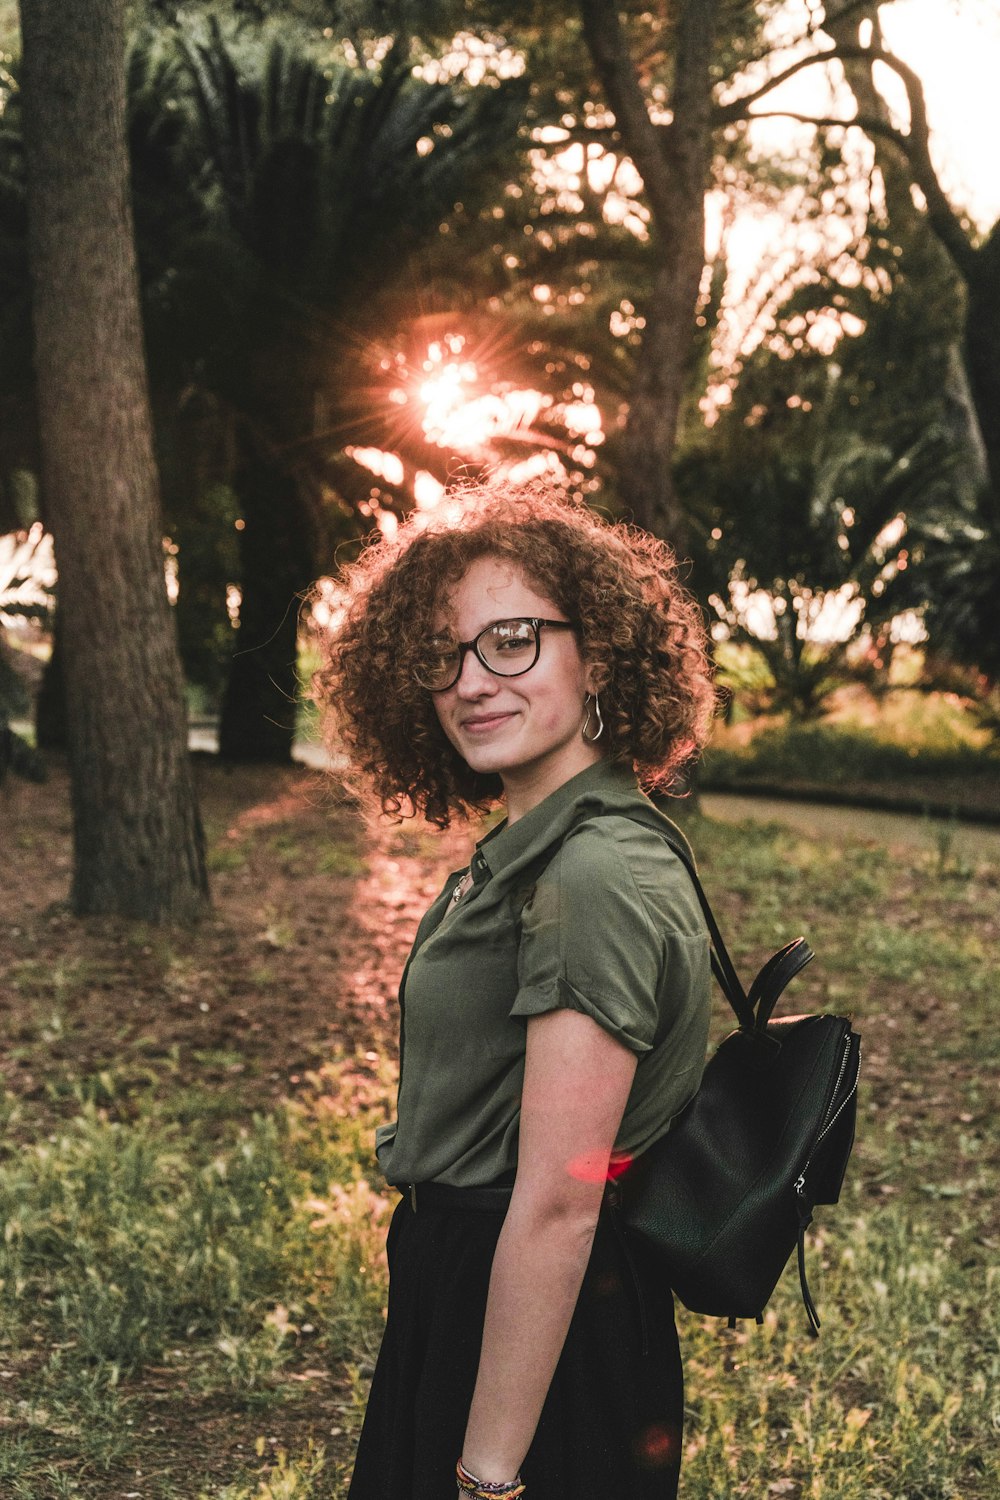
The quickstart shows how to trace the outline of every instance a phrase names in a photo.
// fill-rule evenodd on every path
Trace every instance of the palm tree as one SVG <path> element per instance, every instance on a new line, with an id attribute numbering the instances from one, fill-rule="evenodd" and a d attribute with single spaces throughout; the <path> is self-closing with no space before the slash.
<path id="1" fill-rule="evenodd" d="M 678 467 L 678 484 L 692 518 L 695 566 L 713 612 L 733 640 L 750 644 L 766 663 L 774 682 L 773 705 L 801 721 L 818 717 L 832 689 L 868 669 L 852 664 L 852 647 L 865 632 L 872 637 L 872 660 L 884 657 L 891 619 L 906 606 L 895 585 L 910 563 L 901 517 L 923 509 L 948 492 L 950 467 L 946 437 L 934 430 L 903 450 L 827 426 L 819 413 L 792 442 L 789 430 L 716 432 L 714 443 L 685 455 Z M 726 417 L 717 426 L 725 429 L 733 419 Z"/>
<path id="2" fill-rule="evenodd" d="M 224 24 L 211 15 L 138 37 L 130 66 L 137 212 L 144 246 L 149 348 L 161 412 L 181 388 L 200 402 L 203 444 L 206 420 L 239 510 L 240 631 L 223 705 L 220 749 L 233 758 L 287 759 L 294 722 L 297 601 L 314 576 L 328 568 L 345 520 L 336 489 L 345 441 L 358 441 L 371 410 L 364 389 L 364 354 L 385 335 L 384 313 L 405 303 L 412 317 L 422 309 L 417 260 L 458 200 L 485 189 L 514 136 L 522 98 L 518 83 L 473 89 L 417 79 L 400 43 L 373 70 L 328 61 L 295 29 L 268 33 Z M 169 200 L 177 227 L 164 226 L 164 206 Z M 170 199 L 164 194 L 164 165 L 170 168 Z"/>

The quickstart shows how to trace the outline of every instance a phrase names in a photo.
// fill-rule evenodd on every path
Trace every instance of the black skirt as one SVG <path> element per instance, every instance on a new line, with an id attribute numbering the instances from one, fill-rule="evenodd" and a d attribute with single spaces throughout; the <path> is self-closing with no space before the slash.
<path id="1" fill-rule="evenodd" d="M 521 1468 L 527 1500 L 575 1500 L 585 1495 L 610 1500 L 675 1500 L 679 1472 L 683 1413 L 682 1375 L 671 1292 L 642 1244 L 626 1242 L 608 1204 L 603 1205 L 579 1298 L 531 1446 Z M 348 1500 L 455 1500 L 455 1477 L 478 1368 L 490 1273 L 503 1214 L 422 1205 L 416 1213 L 405 1196 L 396 1207 L 387 1238 L 390 1278 L 387 1324 L 373 1379 Z"/>

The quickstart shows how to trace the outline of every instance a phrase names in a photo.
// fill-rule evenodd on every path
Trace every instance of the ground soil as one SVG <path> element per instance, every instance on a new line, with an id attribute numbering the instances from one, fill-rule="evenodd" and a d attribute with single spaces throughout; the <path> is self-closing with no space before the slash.
<path id="1" fill-rule="evenodd" d="M 37 1137 L 79 1109 L 78 1081 L 124 1116 L 150 1087 L 190 1088 L 194 1129 L 219 1131 L 308 1087 L 310 1071 L 346 1053 L 360 1077 L 396 1052 L 396 983 L 419 916 L 448 873 L 466 863 L 472 839 L 467 829 L 439 835 L 416 825 L 366 824 L 329 776 L 302 768 L 229 768 L 197 755 L 197 775 L 210 852 L 214 908 L 195 929 L 163 929 L 111 919 L 75 919 L 67 905 L 72 857 L 68 781 L 58 765 L 45 787 L 12 781 L 0 790 L 0 1076 L 8 1119 L 0 1151 Z M 263 1408 L 217 1394 L 205 1396 L 181 1370 L 152 1368 L 128 1384 L 141 1420 L 128 1464 L 85 1490 L 87 1496 L 193 1500 L 208 1476 L 220 1486 L 255 1467 L 255 1444 L 300 1453 L 310 1437 L 336 1461 L 347 1459 L 344 1411 L 352 1399 L 342 1376 L 304 1348 L 287 1377 L 303 1394 Z M 878 982 L 877 995 L 849 992 L 865 1019 L 867 1086 L 871 1110 L 892 1109 L 902 1135 L 920 1137 L 928 1122 L 956 1116 L 965 1131 L 979 1128 L 964 1095 L 968 1081 L 950 1043 L 958 1018 L 934 1002 L 933 985 L 916 974 L 904 983 Z M 900 1075 L 898 1012 L 912 1023 L 927 1051 L 919 1086 Z M 973 912 L 986 952 L 998 936 L 994 863 L 978 877 L 992 916 L 978 903 Z M 904 929 L 917 917 L 912 895 L 902 878 L 884 915 Z M 875 1175 L 865 1188 L 874 1198 L 897 1190 Z M 956 897 L 941 880 L 936 897 L 951 914 Z M 722 897 L 719 920 L 734 918 L 739 902 Z M 15 1434 L 13 1418 L 0 1416 L 0 1442 Z M 803 1005 L 825 997 L 804 989 Z"/>
<path id="2" fill-rule="evenodd" d="M 469 833 L 434 836 L 411 825 L 366 830 L 362 819 L 329 778 L 302 768 L 226 767 L 196 756 L 200 798 L 209 842 L 214 907 L 193 930 L 156 928 L 109 918 L 75 919 L 67 905 L 72 856 L 68 779 L 58 765 L 45 786 L 9 781 L 0 791 L 0 1080 L 10 1116 L 5 1135 L 6 1150 L 43 1133 L 80 1108 L 73 1081 L 88 1080 L 88 1094 L 122 1115 L 156 1077 L 192 1088 L 197 1129 L 220 1130 L 295 1093 L 312 1069 L 339 1055 L 356 1053 L 361 1070 L 396 1048 L 395 986 L 417 922 L 447 872 L 468 860 Z M 310 1436 L 336 1458 L 346 1392 L 338 1376 L 305 1352 L 290 1378 L 302 1382 L 303 1397 L 262 1414 L 216 1396 L 198 1395 L 175 1370 L 150 1370 L 130 1385 L 138 1411 L 161 1410 L 163 1418 L 144 1430 L 127 1471 L 107 1476 L 105 1494 L 188 1495 L 177 1457 L 194 1485 L 211 1473 L 221 1484 L 254 1464 L 254 1445 L 264 1430 L 268 1448 L 299 1452 Z M 178 1476 L 167 1490 L 149 1485 L 158 1472 Z"/>
<path id="3" fill-rule="evenodd" d="M 67 781 L 59 769 L 43 787 L 14 782 L 0 790 L 0 1015 L 4 1027 L 0 1071 L 5 1087 L 23 1102 L 25 1129 L 52 1108 L 51 1078 L 61 1067 L 80 1078 L 112 1065 L 121 1070 L 170 1057 L 200 1083 L 233 1085 L 248 1112 L 293 1090 L 305 1070 L 340 1050 L 392 1048 L 395 1044 L 394 986 L 417 921 L 449 868 L 466 860 L 470 835 L 435 836 L 407 825 L 366 830 L 356 811 L 327 778 L 300 768 L 223 767 L 203 758 L 198 767 L 199 792 L 209 841 L 213 907 L 195 929 L 157 928 L 110 918 L 76 919 L 67 906 L 72 854 Z M 39 1048 L 39 1004 L 52 1004 L 44 1047 Z"/>

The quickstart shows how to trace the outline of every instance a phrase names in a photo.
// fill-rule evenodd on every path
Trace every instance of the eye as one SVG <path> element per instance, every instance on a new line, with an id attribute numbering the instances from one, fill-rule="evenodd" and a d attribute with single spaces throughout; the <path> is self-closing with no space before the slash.
<path id="1" fill-rule="evenodd" d="M 530 652 L 534 646 L 534 633 L 531 625 L 524 621 L 500 621 L 492 627 L 488 639 L 489 649 L 498 655 L 509 656 Z"/>
<path id="2" fill-rule="evenodd" d="M 429 664 L 435 664 L 454 659 L 458 649 L 457 643 L 446 638 L 434 638 L 423 641 L 419 649 L 419 657 L 422 662 Z"/>

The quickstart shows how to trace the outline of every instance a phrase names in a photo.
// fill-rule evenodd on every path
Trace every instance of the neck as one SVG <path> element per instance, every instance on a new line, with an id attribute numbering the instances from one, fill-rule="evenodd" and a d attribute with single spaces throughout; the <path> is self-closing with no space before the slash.
<path id="1" fill-rule="evenodd" d="M 504 788 L 508 826 L 513 824 L 577 774 L 604 758 L 603 748 L 589 744 L 581 739 L 569 766 L 563 758 L 557 767 L 544 762 L 531 766 L 521 767 L 514 773 L 505 772 L 502 777 Z"/>

